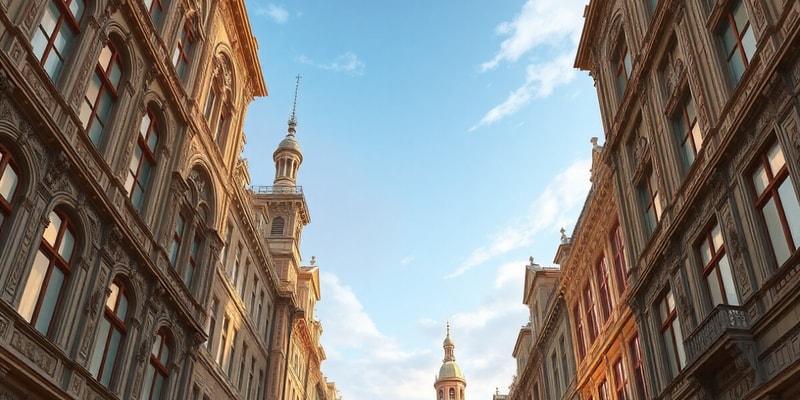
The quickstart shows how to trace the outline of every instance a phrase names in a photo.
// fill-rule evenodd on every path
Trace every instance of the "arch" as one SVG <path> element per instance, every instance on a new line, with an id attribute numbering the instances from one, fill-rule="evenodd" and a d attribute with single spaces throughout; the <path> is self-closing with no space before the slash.
<path id="1" fill-rule="evenodd" d="M 613 13 L 612 19 L 607 32 L 607 40 L 605 40 L 605 48 L 602 50 L 607 60 L 613 59 L 615 50 L 617 49 L 619 45 L 620 35 L 625 36 L 624 27 L 624 21 L 623 14 L 621 9 L 615 9 Z"/>
<path id="2" fill-rule="evenodd" d="M 133 75 L 133 71 L 140 71 L 142 68 L 138 63 L 134 48 L 129 45 L 130 41 L 128 40 L 129 34 L 128 30 L 115 20 L 109 20 L 102 30 L 109 41 L 113 43 L 120 54 L 122 60 L 123 72 L 120 84 L 124 83 L 126 79 L 134 82 L 138 80 L 138 76 Z"/>
<path id="3" fill-rule="evenodd" d="M 195 164 L 191 169 L 187 177 L 187 182 L 190 188 L 192 203 L 198 210 L 203 209 L 207 215 L 205 223 L 209 226 L 213 226 L 216 220 L 215 216 L 216 206 L 215 198 L 216 199 L 215 187 L 208 171 L 202 164 Z"/>
<path id="4" fill-rule="evenodd" d="M 22 134 L 12 118 L 0 120 L 0 146 L 4 147 L 10 152 L 14 159 L 17 166 L 26 179 L 20 181 L 21 186 L 18 189 L 18 193 L 23 193 L 29 197 L 35 190 L 35 182 L 39 181 L 47 164 L 36 160 L 43 160 L 45 150 L 41 142 L 37 136 L 31 135 L 23 143 Z M 38 165 L 38 169 L 33 167 Z M 0 102 L 0 109 L 2 105 Z"/>

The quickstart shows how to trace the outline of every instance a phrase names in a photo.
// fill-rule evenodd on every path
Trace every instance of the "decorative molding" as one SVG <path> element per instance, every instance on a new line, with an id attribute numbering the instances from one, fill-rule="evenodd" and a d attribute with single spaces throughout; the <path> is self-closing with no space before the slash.
<path id="1" fill-rule="evenodd" d="M 25 336 L 18 331 L 14 331 L 10 344 L 13 348 L 17 350 L 28 359 L 34 363 L 37 367 L 46 372 L 49 376 L 54 377 L 57 362 L 55 358 L 42 349 L 39 345 L 29 338 Z"/>

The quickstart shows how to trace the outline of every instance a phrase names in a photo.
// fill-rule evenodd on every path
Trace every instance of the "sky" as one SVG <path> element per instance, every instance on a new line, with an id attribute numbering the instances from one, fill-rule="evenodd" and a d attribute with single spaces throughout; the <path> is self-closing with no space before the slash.
<path id="1" fill-rule="evenodd" d="M 245 0 L 270 96 L 255 99 L 247 110 L 245 152 L 253 185 L 271 185 L 275 174 L 271 154 L 284 136 L 293 103 L 296 74 L 302 75 L 297 102 L 297 136 L 304 158 L 298 177 L 310 209 L 311 222 L 304 230 L 301 245 L 304 265 L 315 255 L 320 271 L 322 297 L 315 314 L 324 327 L 321 341 L 327 356 L 321 370 L 338 388 L 343 399 L 435 400 L 434 381 L 442 362 L 446 320 L 450 322 L 456 358 L 467 379 L 466 399 L 488 399 L 498 390 L 506 393 L 516 371 L 512 353 L 519 329 L 528 322 L 528 312 L 522 301 L 525 266 L 532 255 L 542 265 L 551 265 L 563 227 L 571 232 L 590 187 L 591 136 L 603 137 L 595 89 L 587 73 L 573 68 L 586 0 L 419 0 L 399 1 Z"/>

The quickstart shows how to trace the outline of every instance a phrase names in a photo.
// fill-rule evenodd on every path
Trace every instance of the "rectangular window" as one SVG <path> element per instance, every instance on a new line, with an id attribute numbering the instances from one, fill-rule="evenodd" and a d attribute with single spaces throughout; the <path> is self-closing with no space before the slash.
<path id="1" fill-rule="evenodd" d="M 164 13 L 164 3 L 169 0 L 144 0 L 145 5 L 150 13 L 153 23 L 155 27 L 160 28 Z"/>
<path id="2" fill-rule="evenodd" d="M 561 364 L 562 362 L 561 368 L 563 372 L 564 382 L 564 387 L 567 387 L 570 374 L 569 373 L 566 348 L 565 345 L 565 340 L 563 334 L 559 339 L 559 347 L 561 358 Z"/>
<path id="3" fill-rule="evenodd" d="M 561 382 L 559 374 L 559 369 L 557 361 L 557 356 L 554 350 L 551 355 L 551 364 L 553 371 L 553 382 L 555 389 L 556 398 L 561 398 L 562 388 L 560 382 Z"/>
<path id="4" fill-rule="evenodd" d="M 80 22 L 85 9 L 84 0 L 50 0 L 45 10 L 42 18 L 31 42 L 34 53 L 38 58 L 45 71 L 53 82 L 57 80 L 67 56 L 71 53 L 73 43 L 80 32 Z"/>
<path id="5" fill-rule="evenodd" d="M 616 53 L 615 66 L 615 77 L 617 88 L 621 98 L 625 91 L 626 87 L 632 68 L 632 62 L 631 55 L 625 40 L 625 36 L 621 35 L 619 39 L 619 45 Z"/>
<path id="6" fill-rule="evenodd" d="M 81 107 L 79 116 L 87 134 L 95 147 L 99 147 L 103 139 L 105 128 L 110 122 L 112 112 L 118 97 L 120 84 L 123 73 L 123 65 L 120 54 L 112 42 L 108 41 L 101 51 L 94 73 L 87 87 Z"/>
<path id="7" fill-rule="evenodd" d="M 245 367 L 245 362 L 246 362 L 248 346 L 245 343 L 243 346 L 243 350 L 239 368 L 238 373 L 238 378 L 237 387 L 240 392 L 243 390 L 243 379 L 246 372 Z"/>
<path id="8" fill-rule="evenodd" d="M 229 350 L 228 355 L 226 360 L 226 364 L 227 368 L 226 367 L 228 377 L 232 379 L 235 366 L 236 350 L 236 343 L 237 331 L 234 329 L 231 335 Z"/>
<path id="9" fill-rule="evenodd" d="M 603 321 L 607 320 L 611 316 L 612 308 L 612 303 L 610 295 L 608 269 L 604 254 L 599 260 L 596 266 L 595 276 L 597 281 L 597 285 L 599 293 L 600 304 L 602 313 Z"/>
<path id="10" fill-rule="evenodd" d="M 264 305 L 265 297 L 265 293 L 263 289 L 261 290 L 260 291 L 258 309 L 257 313 L 256 322 L 257 327 L 260 328 L 261 326 L 263 309 Z"/>
<path id="11" fill-rule="evenodd" d="M 179 252 L 184 233 L 185 223 L 185 219 L 180 213 L 177 217 L 175 228 L 173 234 L 173 238 L 172 243 L 170 248 L 170 252 L 169 261 L 173 268 L 176 266 L 178 259 Z"/>
<path id="12" fill-rule="evenodd" d="M 173 55 L 173 60 L 172 60 L 178 75 L 181 79 L 186 79 L 186 75 L 190 61 L 191 54 L 193 47 L 193 36 L 191 30 L 191 25 L 188 20 L 184 23 L 181 35 L 176 45 Z"/>
<path id="13" fill-rule="evenodd" d="M 622 357 L 618 357 L 613 366 L 614 370 L 614 380 L 616 396 L 617 400 L 628 400 L 627 386 L 628 384 L 627 378 L 623 364 Z"/>
<path id="14" fill-rule="evenodd" d="M 682 369 L 685 365 L 686 359 L 683 343 L 683 339 L 680 322 L 677 316 L 675 299 L 669 287 L 666 292 L 662 297 L 658 305 L 658 311 L 661 335 L 665 353 L 671 374 L 671 377 L 675 377 Z"/>
<path id="15" fill-rule="evenodd" d="M 643 361 L 641 355 L 639 340 L 638 335 L 634 335 L 629 342 L 629 351 L 633 373 L 635 393 L 636 395 L 635 399 L 646 399 L 647 397 L 646 386 L 644 372 Z"/>
<path id="16" fill-rule="evenodd" d="M 755 52 L 756 48 L 756 39 L 745 8 L 743 1 L 740 0 L 724 14 L 720 29 L 719 34 L 723 47 L 727 64 L 734 84 L 738 84 Z"/>
<path id="17" fill-rule="evenodd" d="M 644 216 L 646 229 L 648 234 L 653 233 L 660 219 L 662 208 L 658 188 L 656 184 L 656 176 L 652 167 L 648 168 L 644 178 L 637 187 Z"/>
<path id="18" fill-rule="evenodd" d="M 605 379 L 604 378 L 598 386 L 598 400 L 609 400 L 608 389 L 607 380 Z"/>
<path id="19" fill-rule="evenodd" d="M 587 322 L 587 326 L 589 337 L 589 347 L 593 344 L 599 333 L 599 328 L 595 310 L 594 298 L 590 282 L 587 282 L 583 291 L 583 301 Z"/>
<path id="20" fill-rule="evenodd" d="M 125 183 L 125 187 L 129 194 L 131 202 L 135 209 L 141 212 L 144 198 L 152 173 L 156 165 L 156 159 L 155 155 L 158 143 L 159 134 L 157 121 L 152 111 L 148 109 L 144 115 L 140 127 L 136 146 L 130 161 L 128 175 Z"/>
<path id="21" fill-rule="evenodd" d="M 251 318 L 254 318 L 256 310 L 255 307 L 255 303 L 259 282 L 258 276 L 255 272 L 253 275 L 253 281 L 250 299 L 249 303 L 248 312 Z"/>
<path id="22" fill-rule="evenodd" d="M 695 159 L 703 144 L 703 135 L 698 123 L 696 106 L 690 93 L 687 94 L 679 105 L 672 117 L 672 123 L 681 155 L 684 171 L 688 171 Z"/>
<path id="23" fill-rule="evenodd" d="M 739 303 L 733 278 L 733 275 L 728 257 L 725 251 L 722 235 L 719 225 L 715 222 L 703 235 L 701 240 L 696 247 L 696 252 L 702 264 L 702 273 L 713 305 L 723 304 L 738 305 Z"/>
<path id="24" fill-rule="evenodd" d="M 237 285 L 238 279 L 240 264 L 243 248 L 242 244 L 238 244 L 236 252 L 232 270 L 231 271 L 231 275 L 230 277 L 235 287 Z"/>
<path id="25" fill-rule="evenodd" d="M 618 294 L 621 296 L 627 285 L 627 270 L 624 253 L 624 242 L 622 236 L 622 232 L 619 223 L 616 223 L 611 236 L 612 254 Z"/>
<path id="26" fill-rule="evenodd" d="M 199 235 L 195 235 L 191 248 L 190 247 L 189 261 L 184 272 L 184 281 L 186 286 L 190 289 L 193 279 L 195 270 L 196 270 L 198 263 L 199 250 L 201 246 L 201 239 Z"/>
<path id="27" fill-rule="evenodd" d="M 230 318 L 226 315 L 223 321 L 223 325 L 220 334 L 220 340 L 217 351 L 216 357 L 216 361 L 218 365 L 222 366 L 225 359 L 227 346 L 228 346 L 227 337 L 230 325 Z"/>
<path id="28" fill-rule="evenodd" d="M 580 312 L 579 304 L 576 304 L 573 309 L 573 315 L 575 327 L 576 335 L 576 344 L 578 352 L 578 365 L 585 356 L 586 354 L 586 349 L 585 345 L 583 321 Z"/>
<path id="29" fill-rule="evenodd" d="M 218 300 L 215 298 L 213 298 L 209 312 L 209 316 L 208 339 L 206 345 L 208 351 L 211 352 L 213 344 L 213 339 L 215 334 L 216 324 L 216 315 L 218 311 Z"/>
<path id="30" fill-rule="evenodd" d="M 752 173 L 752 188 L 756 199 L 755 206 L 759 213 L 763 225 L 766 229 L 768 238 L 771 245 L 777 266 L 781 266 L 789 259 L 791 255 L 797 252 L 800 239 L 800 206 L 792 180 L 780 145 L 776 141 L 766 151 L 759 155 L 756 166 Z"/>

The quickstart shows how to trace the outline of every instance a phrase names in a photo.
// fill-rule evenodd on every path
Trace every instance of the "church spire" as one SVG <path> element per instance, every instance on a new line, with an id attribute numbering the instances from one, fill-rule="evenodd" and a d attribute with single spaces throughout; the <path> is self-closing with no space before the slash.
<path id="1" fill-rule="evenodd" d="M 295 138 L 297 121 L 296 116 L 296 110 L 299 87 L 300 77 L 299 73 L 296 77 L 296 83 L 295 92 L 291 115 L 288 122 L 288 130 L 287 134 L 273 154 L 273 158 L 275 162 L 276 172 L 274 183 L 275 186 L 296 186 L 296 179 L 298 170 L 303 158 L 301 153 L 299 144 Z"/>
<path id="2" fill-rule="evenodd" d="M 446 327 L 447 331 L 446 337 L 443 343 L 444 353 L 444 357 L 443 362 L 455 361 L 454 349 L 455 345 L 450 335 L 450 325 L 448 320 Z"/>

